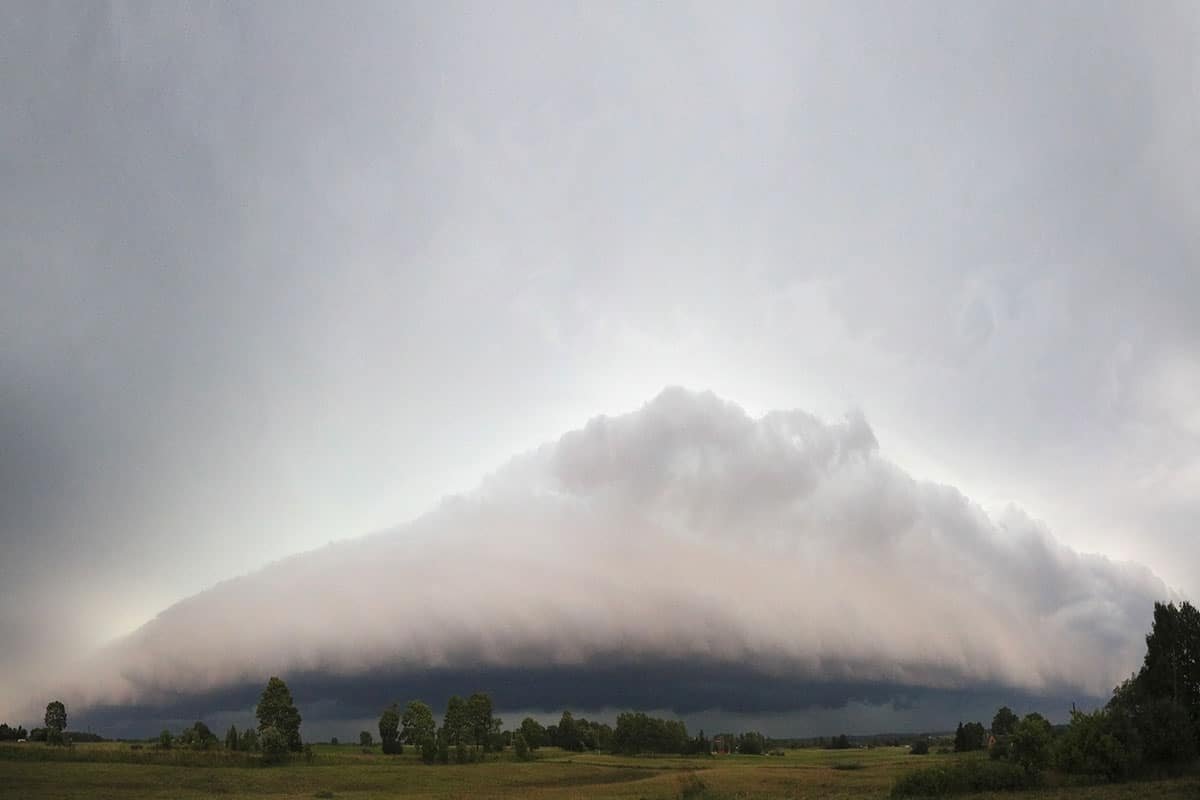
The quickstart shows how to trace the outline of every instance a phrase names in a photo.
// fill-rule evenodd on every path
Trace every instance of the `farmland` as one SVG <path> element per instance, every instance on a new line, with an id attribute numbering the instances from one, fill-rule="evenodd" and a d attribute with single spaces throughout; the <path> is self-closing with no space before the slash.
<path id="1" fill-rule="evenodd" d="M 346 745 L 314 745 L 311 762 L 299 757 L 281 767 L 262 767 L 254 757 L 238 753 L 140 750 L 123 743 L 81 744 L 67 750 L 31 743 L 0 745 L 0 797 L 32 800 L 101 797 L 115 800 L 227 798 L 340 798 L 362 800 L 390 797 L 419 798 L 508 797 L 549 798 L 886 798 L 898 777 L 920 766 L 981 757 L 977 754 L 910 755 L 905 747 L 833 751 L 812 749 L 788 750 L 784 756 L 640 757 L 570 753 L 545 747 L 532 762 L 517 762 L 506 753 L 479 764 L 425 766 L 410 747 L 400 756 L 385 756 L 377 749 Z M 1045 788 L 1028 791 L 969 795 L 976 798 L 1008 798 L 1012 800 L 1174 798 L 1193 800 L 1200 795 L 1200 776 L 1194 773 L 1172 779 L 1096 786 L 1066 785 L 1053 773 L 1047 775 Z"/>

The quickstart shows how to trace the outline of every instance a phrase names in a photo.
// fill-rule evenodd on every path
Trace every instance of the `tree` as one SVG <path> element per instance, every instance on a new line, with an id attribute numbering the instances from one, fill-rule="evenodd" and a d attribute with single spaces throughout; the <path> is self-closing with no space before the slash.
<path id="1" fill-rule="evenodd" d="M 208 726 L 201 721 L 196 721 L 190 728 L 185 730 L 180 738 L 180 742 L 195 749 L 209 749 L 218 744 L 218 739 Z"/>
<path id="2" fill-rule="evenodd" d="M 271 676 L 256 708 L 259 732 L 264 731 L 268 728 L 275 728 L 287 741 L 289 751 L 298 752 L 303 748 L 299 731 L 301 722 L 301 717 L 294 703 L 286 683 L 278 677 Z"/>
<path id="3" fill-rule="evenodd" d="M 359 739 L 361 747 L 373 747 L 373 735 L 368 731 L 365 730 L 360 732 Z"/>
<path id="4" fill-rule="evenodd" d="M 685 725 L 681 721 L 652 718 L 641 712 L 628 712 L 618 715 L 616 725 L 611 738 L 611 747 L 614 752 L 631 755 L 639 753 L 683 753 L 687 750 L 689 741 Z"/>
<path id="5" fill-rule="evenodd" d="M 1172 770 L 1173 766 L 1188 763 L 1195 759 L 1197 752 L 1195 735 L 1188 712 L 1181 704 L 1168 697 L 1157 697 L 1146 703 L 1136 722 L 1143 748 L 1143 756 L 1146 762 Z"/>
<path id="6" fill-rule="evenodd" d="M 1006 706 L 1002 706 L 996 713 L 993 719 L 991 727 L 991 732 L 998 737 L 1010 735 L 1014 732 L 1019 720 L 1016 714 Z"/>
<path id="7" fill-rule="evenodd" d="M 401 740 L 413 746 L 420 746 L 428 739 L 435 739 L 436 725 L 432 710 L 428 705 L 418 699 L 408 702 L 401 720 Z"/>
<path id="8" fill-rule="evenodd" d="M 525 717 L 520 724 L 519 730 L 529 748 L 532 750 L 539 748 L 546 743 L 546 728 L 531 717 Z"/>
<path id="9" fill-rule="evenodd" d="M 448 700 L 442 728 L 446 735 L 448 745 L 456 745 L 468 735 L 468 725 L 466 705 L 460 696 L 454 695 Z"/>
<path id="10" fill-rule="evenodd" d="M 173 737 L 169 730 L 165 729 L 160 732 L 157 745 L 161 749 L 171 749 L 173 745 Z"/>
<path id="11" fill-rule="evenodd" d="M 260 743 L 258 731 L 253 728 L 248 728 L 243 731 L 239 740 L 239 744 L 242 750 L 248 752 L 257 752 L 260 748 Z"/>
<path id="12" fill-rule="evenodd" d="M 929 752 L 929 743 L 927 739 L 922 738 L 913 742 L 910 750 L 911 754 L 918 755 L 927 755 Z"/>
<path id="13" fill-rule="evenodd" d="M 1146 638 L 1147 650 L 1142 668 L 1129 686 L 1124 686 L 1114 694 L 1113 702 L 1122 702 L 1133 709 L 1140 730 L 1146 741 L 1146 760 L 1159 764 L 1190 759 L 1200 744 L 1200 611 L 1185 601 L 1180 605 L 1156 603 L 1151 631 Z"/>
<path id="14" fill-rule="evenodd" d="M 1130 718 L 1121 708 L 1106 708 L 1090 713 L 1072 711 L 1070 724 L 1057 743 L 1054 754 L 1057 767 L 1065 772 L 1099 776 L 1111 781 L 1123 780 L 1135 772 L 1140 764 L 1141 750 L 1137 733 Z"/>
<path id="15" fill-rule="evenodd" d="M 749 732 L 741 734 L 738 739 L 737 749 L 739 753 L 749 755 L 763 755 L 766 751 L 766 741 L 764 736 L 757 732 Z"/>
<path id="16" fill-rule="evenodd" d="M 1030 775 L 1037 775 L 1050 763 L 1050 748 L 1053 732 L 1050 723 L 1038 713 L 1030 713 L 1020 720 L 1013 731 L 1009 748 L 1009 757 Z"/>
<path id="17" fill-rule="evenodd" d="M 260 731 L 260 741 L 263 755 L 262 759 L 264 764 L 276 764 L 284 762 L 288 759 L 290 749 L 287 736 L 274 727 L 268 726 Z"/>
<path id="18" fill-rule="evenodd" d="M 8 740 L 9 741 L 18 741 L 27 738 L 28 732 L 20 724 L 16 727 L 11 727 L 6 724 L 0 724 L 0 741 Z"/>
<path id="19" fill-rule="evenodd" d="M 444 727 L 438 730 L 437 737 L 437 759 L 439 763 L 446 764 L 449 762 L 449 734 Z"/>
<path id="20" fill-rule="evenodd" d="M 402 754 L 402 745 L 399 740 L 400 717 L 396 705 L 393 704 L 384 710 L 379 720 L 378 726 L 382 745 L 382 749 L 385 754 Z"/>
<path id="21" fill-rule="evenodd" d="M 236 726 L 232 725 L 226 733 L 225 744 L 226 749 L 233 751 L 237 751 L 239 748 L 238 733 Z"/>
<path id="22" fill-rule="evenodd" d="M 487 693 L 475 692 L 467 699 L 465 707 L 465 721 L 471 742 L 477 749 L 481 747 L 486 751 L 491 750 L 489 739 L 493 724 L 493 707 L 491 698 Z"/>
<path id="23" fill-rule="evenodd" d="M 527 761 L 531 760 L 532 756 L 531 750 L 522 733 L 519 731 L 514 734 L 513 740 L 514 750 L 516 758 L 521 761 Z"/>
<path id="24" fill-rule="evenodd" d="M 584 747 L 576 723 L 571 712 L 564 710 L 557 726 L 557 733 L 556 740 L 552 743 L 566 750 L 573 751 L 582 751 Z"/>
<path id="25" fill-rule="evenodd" d="M 330 744 L 334 746 L 338 746 L 339 745 L 339 741 L 338 737 L 335 736 L 331 738 Z"/>
<path id="26" fill-rule="evenodd" d="M 436 761 L 438 754 L 438 746 L 434 736 L 430 736 L 420 742 L 421 759 L 424 764 L 432 764 Z"/>
<path id="27" fill-rule="evenodd" d="M 964 724 L 960 722 L 955 735 L 955 751 L 960 752 L 978 750 L 982 749 L 987 732 L 982 723 L 976 722 Z"/>
<path id="28" fill-rule="evenodd" d="M 67 721 L 67 716 L 64 704 L 58 700 L 54 700 L 47 704 L 45 713 L 44 722 L 47 731 L 54 730 L 61 734 L 66 729 Z"/>

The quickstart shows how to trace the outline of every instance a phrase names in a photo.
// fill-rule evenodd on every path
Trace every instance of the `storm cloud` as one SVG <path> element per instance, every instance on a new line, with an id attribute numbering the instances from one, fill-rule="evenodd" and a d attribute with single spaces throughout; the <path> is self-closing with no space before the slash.
<path id="1" fill-rule="evenodd" d="M 0 714 L 46 700 L 20 689 L 46 676 L 97 702 L 166 703 L 186 677 L 215 688 L 260 679 L 267 662 L 310 673 L 313 701 L 379 677 L 378 688 L 440 660 L 491 665 L 499 687 L 520 669 L 518 641 L 553 674 L 604 687 L 630 651 L 645 665 L 745 663 L 780 680 L 875 685 L 967 686 L 973 679 L 1045 693 L 1058 683 L 1101 691 L 1128 665 L 1151 598 L 1169 591 L 1126 562 L 1140 563 L 1193 602 L 1200 592 L 1200 314 L 1199 8 L 1193 3 L 1060 2 L 1034 10 L 1003 2 L 714 4 L 428 3 L 60 3 L 16 0 L 0 6 L 0 627 Z M 711 390 L 742 405 L 752 423 L 669 396 L 657 402 L 708 420 L 685 446 L 664 429 L 603 434 L 621 445 L 609 463 L 587 430 L 502 469 L 502 464 L 599 414 L 627 414 L 669 385 Z M 513 594 L 502 624 L 431 585 L 460 586 L 486 557 L 475 594 Z M 766 434 L 796 406 L 838 424 L 810 426 L 818 443 L 793 451 Z M 198 630 L 247 640 L 215 660 L 196 640 L 166 654 L 194 617 Z M 311 627 L 289 638 L 269 581 L 303 600 Z M 404 522 L 396 532 L 341 544 L 200 593 L 287 557 Z M 376 603 L 414 582 L 420 591 L 384 615 Z M 71 663 L 139 630 L 92 667 Z M 675 699 L 680 708 L 715 702 L 706 688 Z M 712 574 L 719 559 L 739 567 L 732 579 Z M 658 462 L 655 434 L 679 462 Z M 1056 640 L 1059 665 L 1034 645 Z M 226 617 L 202 618 L 194 596 Z M 288 589 L 289 568 L 312 578 Z"/>
<path id="2" fill-rule="evenodd" d="M 301 696 L 369 708 L 403 689 L 441 694 L 452 680 L 491 685 L 511 708 L 560 701 L 578 706 L 761 711 L 896 700 L 907 692 L 1004 689 L 1023 695 L 1100 697 L 1138 665 L 1152 602 L 1170 596 L 1164 584 L 1144 567 L 1075 552 L 1015 508 L 994 519 L 952 487 L 917 480 L 881 455 L 874 433 L 860 413 L 832 425 L 801 411 L 778 411 L 756 418 L 711 394 L 668 389 L 635 413 L 597 419 L 503 466 L 475 491 L 455 498 L 409 525 L 295 556 L 182 601 L 100 655 L 76 678 L 56 686 L 80 706 L 171 706 L 186 697 L 253 686 L 269 673 L 295 676 Z"/>

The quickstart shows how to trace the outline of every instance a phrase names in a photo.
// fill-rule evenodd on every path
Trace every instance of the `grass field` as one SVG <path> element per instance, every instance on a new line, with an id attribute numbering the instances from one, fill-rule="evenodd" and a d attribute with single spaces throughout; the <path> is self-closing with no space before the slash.
<path id="1" fill-rule="evenodd" d="M 87 798 L 189 800 L 196 798 L 332 798 L 354 800 L 397 797 L 410 798 L 648 798 L 886 798 L 896 777 L 911 769 L 949 759 L 978 756 L 952 755 L 912 756 L 903 748 L 840 751 L 794 750 L 781 757 L 726 756 L 718 757 L 625 757 L 543 750 L 536 761 L 524 763 L 505 758 L 471 765 L 422 765 L 410 751 L 399 757 L 363 752 L 356 746 L 316 745 L 313 763 L 297 762 L 273 768 L 245 764 L 236 754 L 132 750 L 125 743 L 81 744 L 67 752 L 35 744 L 0 744 L 0 798 Z M 970 795 L 975 798 L 1007 798 L 1011 800 L 1168 798 L 1182 800 L 1200 799 L 1200 774 L 1182 778 L 1108 786 L 1053 786 L 1028 792 Z"/>

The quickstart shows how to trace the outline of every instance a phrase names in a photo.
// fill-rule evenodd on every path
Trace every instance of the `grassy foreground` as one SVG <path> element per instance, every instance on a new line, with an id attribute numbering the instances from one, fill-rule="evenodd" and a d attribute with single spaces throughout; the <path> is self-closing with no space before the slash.
<path id="1" fill-rule="evenodd" d="M 519 763 L 506 756 L 480 764 L 425 766 L 410 751 L 399 757 L 363 752 L 356 746 L 316 745 L 314 763 L 297 762 L 273 768 L 247 764 L 235 754 L 131 750 L 127 744 L 80 744 L 68 752 L 35 744 L 0 744 L 0 798 L 87 798 L 189 800 L 196 798 L 332 798 L 350 800 L 385 798 L 648 798 L 886 798 L 896 777 L 918 767 L 965 756 L 945 755 L 912 756 L 903 748 L 840 751 L 794 750 L 781 757 L 728 756 L 716 757 L 625 757 L 543 750 L 535 762 Z M 1152 798 L 1191 800 L 1200 797 L 1200 775 L 1181 778 L 1110 786 L 1060 786 L 1018 793 L 976 794 L 968 797 L 1016 800 Z"/>

